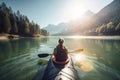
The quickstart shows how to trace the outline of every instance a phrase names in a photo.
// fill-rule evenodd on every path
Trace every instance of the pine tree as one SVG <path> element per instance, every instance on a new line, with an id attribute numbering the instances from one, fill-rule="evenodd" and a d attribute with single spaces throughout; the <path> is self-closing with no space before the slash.
<path id="1" fill-rule="evenodd" d="M 10 19 L 9 18 L 7 13 L 6 12 L 3 18 L 3 31 L 6 33 L 10 33 L 11 27 Z"/>
<path id="2" fill-rule="evenodd" d="M 120 35 L 120 23 L 116 26 L 115 30 L 116 30 L 118 35 Z"/>
<path id="3" fill-rule="evenodd" d="M 29 35 L 30 31 L 29 24 L 26 20 L 25 24 L 24 33 L 27 35 Z"/>
<path id="4" fill-rule="evenodd" d="M 0 14 L 0 33 L 2 32 L 2 25 L 1 24 L 2 24 L 1 20 L 2 22 L 1 16 Z"/>
<path id="5" fill-rule="evenodd" d="M 31 36 L 29 35 L 34 36 L 41 34 L 42 32 L 39 25 L 33 22 L 34 21 L 30 22 L 29 19 L 28 20 L 27 16 L 20 14 L 20 12 L 18 9 L 17 13 L 13 12 L 11 7 L 8 8 L 4 2 L 0 5 L 0 33 L 4 33 L 2 32 L 12 34 L 17 34 L 23 36 Z M 43 30 L 43 34 L 46 35 L 48 32 L 45 30 Z"/>
<path id="6" fill-rule="evenodd" d="M 18 28 L 16 22 L 14 20 L 13 25 L 12 27 L 11 25 L 11 33 L 16 34 L 18 33 Z"/>

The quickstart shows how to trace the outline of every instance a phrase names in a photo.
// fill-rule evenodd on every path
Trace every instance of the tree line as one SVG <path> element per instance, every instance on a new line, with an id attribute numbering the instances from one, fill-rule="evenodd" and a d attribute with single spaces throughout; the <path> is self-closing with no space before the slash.
<path id="1" fill-rule="evenodd" d="M 96 27 L 96 32 L 101 35 L 120 35 L 120 22 L 116 25 L 111 21 L 106 24 L 103 24 L 97 28 Z"/>
<path id="2" fill-rule="evenodd" d="M 13 12 L 12 8 L 11 7 L 7 7 L 5 3 L 3 2 L 4 3 L 0 4 L 0 33 L 16 34 L 18 35 L 25 36 L 38 36 L 42 35 L 46 36 L 50 34 L 45 30 L 44 29 L 40 29 L 40 26 L 36 23 L 32 21 L 30 22 L 27 16 L 21 14 L 19 10 L 17 12 Z"/>

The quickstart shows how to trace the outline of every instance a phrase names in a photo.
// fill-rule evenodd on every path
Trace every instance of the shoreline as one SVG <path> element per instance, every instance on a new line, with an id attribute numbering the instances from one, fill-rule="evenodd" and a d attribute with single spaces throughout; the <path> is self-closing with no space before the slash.
<path id="1" fill-rule="evenodd" d="M 4 36 L 0 36 L 0 40 L 8 40 L 8 37 Z"/>
<path id="2" fill-rule="evenodd" d="M 15 40 L 13 39 L 17 40 L 15 39 L 26 38 L 43 38 L 47 36 L 39 35 L 27 36 L 23 36 L 12 34 L 0 34 L 0 40 L 8 40 L 12 39 Z"/>

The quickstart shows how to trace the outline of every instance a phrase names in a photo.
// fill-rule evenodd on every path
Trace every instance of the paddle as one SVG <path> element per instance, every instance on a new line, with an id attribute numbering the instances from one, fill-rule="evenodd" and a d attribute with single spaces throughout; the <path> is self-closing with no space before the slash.
<path id="1" fill-rule="evenodd" d="M 54 54 L 43 53 L 42 54 L 38 54 L 38 55 L 40 58 L 50 56 L 48 55 L 52 55 Z M 70 52 L 67 53 L 71 53 L 80 52 L 84 50 L 82 49 L 76 49 L 78 50 L 74 50 Z"/>

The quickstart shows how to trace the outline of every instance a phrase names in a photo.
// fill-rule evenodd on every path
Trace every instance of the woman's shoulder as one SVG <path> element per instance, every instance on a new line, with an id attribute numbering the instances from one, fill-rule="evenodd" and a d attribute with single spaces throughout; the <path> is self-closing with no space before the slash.
<path id="1" fill-rule="evenodd" d="M 65 51 L 69 51 L 68 50 L 65 46 L 64 49 Z"/>

